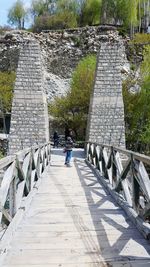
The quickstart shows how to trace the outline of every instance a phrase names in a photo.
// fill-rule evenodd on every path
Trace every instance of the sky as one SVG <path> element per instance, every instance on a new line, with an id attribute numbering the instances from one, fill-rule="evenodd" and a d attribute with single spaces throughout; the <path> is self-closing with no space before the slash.
<path id="1" fill-rule="evenodd" d="M 17 0 L 0 0 L 0 26 L 8 25 L 7 18 L 8 11 L 16 1 Z M 25 6 L 28 6 L 26 7 L 30 6 L 31 0 L 24 0 Z"/>

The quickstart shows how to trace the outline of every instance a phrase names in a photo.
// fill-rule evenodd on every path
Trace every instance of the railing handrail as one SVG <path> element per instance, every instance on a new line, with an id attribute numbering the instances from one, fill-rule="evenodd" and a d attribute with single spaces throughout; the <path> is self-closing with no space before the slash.
<path id="1" fill-rule="evenodd" d="M 86 142 L 86 153 L 87 161 L 90 165 L 97 173 L 104 185 L 110 189 L 110 193 L 114 196 L 115 195 L 119 203 L 127 203 L 123 206 L 127 208 L 127 213 L 130 213 L 130 217 L 134 217 L 133 220 L 139 228 L 146 238 L 150 239 L 150 175 L 150 157 L 122 148 L 109 145 L 101 144 L 94 142 Z"/>
<path id="2" fill-rule="evenodd" d="M 35 182 L 41 178 L 41 175 L 45 168 L 48 164 L 50 160 L 50 142 L 42 145 L 38 145 L 28 148 L 22 150 L 12 155 L 6 157 L 0 160 L 0 170 L 2 178 L 0 189 L 0 223 L 2 223 L 3 219 L 9 224 L 19 208 L 20 205 L 23 198 L 29 194 L 33 187 Z"/>
<path id="3" fill-rule="evenodd" d="M 135 152 L 134 151 L 119 147 L 111 145 L 106 144 L 102 144 L 95 142 L 87 141 L 84 143 L 88 144 L 86 143 L 92 144 L 94 145 L 103 147 L 112 149 L 117 151 L 128 156 L 130 156 L 135 157 L 133 158 L 141 161 L 147 164 L 150 164 L 150 156 L 145 155 L 141 153 Z"/>

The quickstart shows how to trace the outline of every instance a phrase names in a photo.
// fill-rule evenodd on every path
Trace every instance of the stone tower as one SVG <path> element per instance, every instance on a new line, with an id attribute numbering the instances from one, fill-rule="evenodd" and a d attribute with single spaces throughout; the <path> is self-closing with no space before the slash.
<path id="1" fill-rule="evenodd" d="M 97 67 L 96 71 L 94 89 L 91 98 L 89 111 L 89 115 L 87 127 L 87 140 L 101 144 L 108 144 L 118 146 L 125 147 L 125 139 L 124 116 L 124 108 L 122 94 L 121 68 L 121 61 L 120 48 L 121 44 L 116 42 L 112 43 L 103 43 L 100 50 L 97 61 Z"/>
<path id="2" fill-rule="evenodd" d="M 43 144 L 49 140 L 49 134 L 48 113 L 46 97 L 44 91 L 44 79 L 42 73 L 42 62 L 39 44 L 35 40 L 31 40 L 24 44 L 20 52 L 20 54 L 17 72 L 14 93 L 12 108 L 11 119 L 10 135 L 9 140 L 9 154 L 12 154 L 20 150 L 31 146 L 37 144 Z"/>

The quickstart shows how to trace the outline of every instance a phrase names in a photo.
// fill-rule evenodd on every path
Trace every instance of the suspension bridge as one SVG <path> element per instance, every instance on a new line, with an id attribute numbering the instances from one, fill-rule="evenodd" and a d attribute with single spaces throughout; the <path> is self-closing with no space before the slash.
<path id="1" fill-rule="evenodd" d="M 14 93 L 11 118 L 11 125 L 9 137 L 9 155 L 0 161 L 0 176 L 1 180 L 0 191 L 0 266 L 9 267 L 33 266 L 38 267 L 49 266 L 90 267 L 94 266 L 111 267 L 146 267 L 150 266 L 150 248 L 149 244 L 150 236 L 150 157 L 126 150 L 125 145 L 123 104 L 121 90 L 120 59 L 119 50 L 120 44 L 114 43 L 103 44 L 99 52 L 94 88 L 91 98 L 87 131 L 87 140 L 85 144 L 85 149 L 73 149 L 73 159 L 70 167 L 64 166 L 64 155 L 62 149 L 52 149 L 49 141 L 48 117 L 45 94 L 43 89 L 45 81 L 43 77 L 39 45 L 33 40 L 24 44 L 20 54 Z"/>
<path id="2" fill-rule="evenodd" d="M 86 155 L 83 150 L 75 149 L 71 168 L 64 166 L 64 155 L 62 149 L 51 149 L 49 144 L 39 147 L 35 147 L 20 152 L 14 157 L 10 156 L 1 160 L 0 170 L 5 170 L 1 186 L 1 224 L 9 224 L 7 230 L 3 229 L 1 237 L 0 253 L 1 266 L 37 266 L 119 266 L 149 266 L 150 262 L 150 249 L 148 241 L 150 237 L 150 229 L 148 220 L 149 208 L 150 189 L 149 185 L 150 181 L 146 174 L 144 163 L 150 164 L 150 159 L 132 152 L 121 150 L 115 148 L 103 147 L 97 144 L 87 143 Z M 126 154 L 126 164 L 122 165 L 119 154 Z"/>

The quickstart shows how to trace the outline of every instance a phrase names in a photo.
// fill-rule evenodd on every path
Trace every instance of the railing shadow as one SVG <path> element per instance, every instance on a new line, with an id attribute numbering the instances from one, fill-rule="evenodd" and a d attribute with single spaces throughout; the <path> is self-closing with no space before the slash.
<path id="1" fill-rule="evenodd" d="M 75 165 L 81 184 L 84 190 L 88 205 L 89 210 L 91 217 L 97 236 L 99 246 L 98 250 L 104 259 L 109 262 L 114 261 L 119 262 L 137 261 L 143 264 L 138 266 L 143 266 L 144 262 L 148 260 L 150 261 L 150 248 L 147 240 L 144 240 L 142 236 L 135 227 L 132 223 L 129 218 L 125 213 L 115 202 L 106 190 L 104 189 L 88 166 L 86 166 L 84 162 L 80 160 L 76 160 Z"/>

